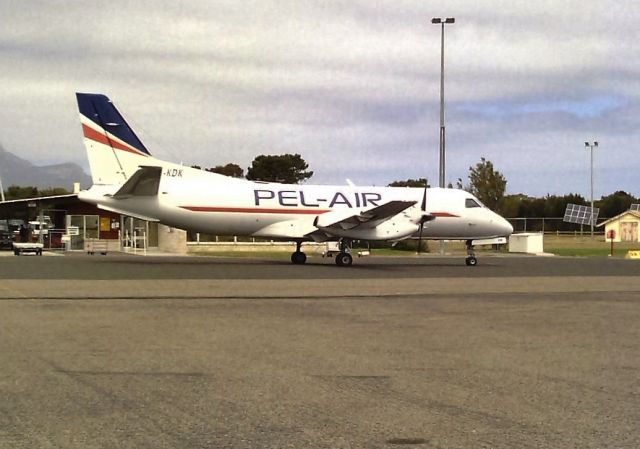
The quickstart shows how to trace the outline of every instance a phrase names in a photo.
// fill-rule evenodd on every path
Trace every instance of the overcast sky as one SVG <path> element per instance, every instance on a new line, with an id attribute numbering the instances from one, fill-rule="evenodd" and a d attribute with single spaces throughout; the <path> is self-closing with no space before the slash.
<path id="1" fill-rule="evenodd" d="M 507 192 L 535 195 L 577 193 L 589 195 L 589 151 L 584 148 L 585 140 L 601 142 L 595 153 L 595 197 L 620 189 L 640 196 L 640 56 L 638 48 L 640 9 L 634 0 L 503 1 L 357 0 L 347 1 L 273 0 L 111 1 L 0 0 L 0 142 L 6 149 L 37 164 L 76 161 L 87 168 L 74 92 L 103 92 L 111 98 L 155 156 L 177 162 L 210 166 L 234 162 L 246 168 L 258 154 L 300 153 L 315 172 L 312 183 L 345 183 L 345 177 L 360 185 L 385 185 L 394 180 L 427 176 L 432 186 L 438 183 L 440 27 L 430 23 L 431 17 L 456 17 L 456 23 L 445 28 L 445 82 L 447 145 L 447 181 L 467 180 L 469 168 L 485 156 L 507 177 Z"/>

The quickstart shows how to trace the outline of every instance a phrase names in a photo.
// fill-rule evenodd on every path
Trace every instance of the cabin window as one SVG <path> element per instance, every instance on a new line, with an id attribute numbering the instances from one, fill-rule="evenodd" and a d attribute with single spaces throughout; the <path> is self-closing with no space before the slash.
<path id="1" fill-rule="evenodd" d="M 482 207 L 477 201 L 471 198 L 467 198 L 465 201 L 465 207 L 467 208 L 471 208 Z"/>

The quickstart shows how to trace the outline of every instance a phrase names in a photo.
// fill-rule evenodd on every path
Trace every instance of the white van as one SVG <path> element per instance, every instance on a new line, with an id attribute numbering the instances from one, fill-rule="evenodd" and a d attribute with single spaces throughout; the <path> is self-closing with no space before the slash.
<path id="1" fill-rule="evenodd" d="M 48 235 L 52 224 L 48 217 L 44 217 L 44 222 L 36 221 L 29 221 L 29 227 L 32 232 L 32 236 L 35 238 L 39 237 L 40 233 L 44 236 Z"/>

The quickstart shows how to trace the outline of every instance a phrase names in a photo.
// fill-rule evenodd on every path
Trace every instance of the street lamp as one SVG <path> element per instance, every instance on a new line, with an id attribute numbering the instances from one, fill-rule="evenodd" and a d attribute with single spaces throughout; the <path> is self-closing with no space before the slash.
<path id="1" fill-rule="evenodd" d="M 451 24 L 455 23 L 455 18 L 448 18 L 444 19 L 440 18 L 432 18 L 431 24 L 441 24 L 441 71 L 440 94 L 440 125 L 439 148 L 439 187 L 445 187 L 445 134 L 444 111 L 444 32 L 445 24 Z"/>
<path id="2" fill-rule="evenodd" d="M 594 206 L 593 181 L 593 149 L 598 147 L 598 141 L 594 141 L 592 142 L 584 142 L 586 148 L 590 148 L 590 187 L 591 209 L 591 220 L 590 218 L 591 226 L 591 238 L 594 234 L 594 218 L 593 214 Z"/>

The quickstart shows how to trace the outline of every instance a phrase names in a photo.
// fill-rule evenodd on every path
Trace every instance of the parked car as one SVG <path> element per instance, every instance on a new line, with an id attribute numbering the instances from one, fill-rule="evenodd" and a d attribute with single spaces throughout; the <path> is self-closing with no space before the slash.
<path id="1" fill-rule="evenodd" d="M 0 249 L 5 250 L 9 250 L 13 249 L 14 235 L 12 232 L 5 231 L 1 231 L 0 234 Z"/>

